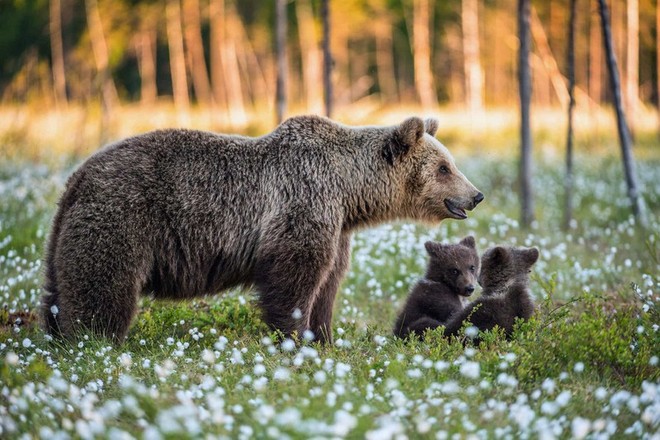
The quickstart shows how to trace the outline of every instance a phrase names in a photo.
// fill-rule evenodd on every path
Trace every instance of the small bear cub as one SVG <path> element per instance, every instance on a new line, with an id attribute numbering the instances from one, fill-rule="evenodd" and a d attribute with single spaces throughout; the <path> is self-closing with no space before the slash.
<path id="1" fill-rule="evenodd" d="M 396 321 L 393 334 L 401 338 L 405 338 L 411 333 L 416 333 L 421 339 L 425 330 L 434 328 L 446 324 L 450 317 L 464 308 L 464 300 L 474 292 L 480 264 L 474 237 L 468 235 L 457 244 L 445 244 L 429 241 L 424 244 L 430 258 L 425 277 L 414 286 L 407 299 Z"/>
<path id="2" fill-rule="evenodd" d="M 445 336 L 457 335 L 466 320 L 482 331 L 490 330 L 497 325 L 505 330 L 507 337 L 511 335 L 516 317 L 525 320 L 530 318 L 534 312 L 534 303 L 528 289 L 529 279 L 529 272 L 540 256 L 537 248 L 511 247 L 496 246 L 485 251 L 481 259 L 481 269 L 478 280 L 483 290 L 480 298 L 474 301 L 451 317 L 445 328 Z"/>

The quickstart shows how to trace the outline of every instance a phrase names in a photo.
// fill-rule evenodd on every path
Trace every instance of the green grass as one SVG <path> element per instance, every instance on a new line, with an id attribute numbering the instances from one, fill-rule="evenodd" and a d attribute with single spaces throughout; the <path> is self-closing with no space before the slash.
<path id="1" fill-rule="evenodd" d="M 651 224 L 645 230 L 631 217 L 618 158 L 578 157 L 574 225 L 568 232 L 561 231 L 562 183 L 561 164 L 538 159 L 534 180 L 538 219 L 530 231 L 519 228 L 515 162 L 509 158 L 473 157 L 466 152 L 457 156 L 458 167 L 486 194 L 486 200 L 464 222 L 448 221 L 435 228 L 409 224 L 386 225 L 356 234 L 353 241 L 352 267 L 335 302 L 334 347 L 285 342 L 262 323 L 251 291 L 237 291 L 187 302 L 163 302 L 144 298 L 126 343 L 118 347 L 81 333 L 78 342 L 50 341 L 30 320 L 39 300 L 41 250 L 57 200 L 71 165 L 0 164 L 0 437 L 112 437 L 170 438 L 214 436 L 232 438 L 434 438 L 453 437 L 497 438 L 578 437 L 585 433 L 594 438 L 650 438 L 660 430 L 660 314 L 658 310 L 660 291 L 660 159 L 649 157 L 638 164 Z M 481 251 L 494 244 L 537 246 L 541 251 L 531 286 L 539 311 L 531 321 L 520 323 L 510 342 L 497 332 L 483 335 L 483 342 L 476 348 L 467 339 L 447 341 L 432 331 L 424 342 L 393 339 L 390 326 L 411 285 L 422 275 L 426 262 L 423 244 L 428 239 L 454 241 L 473 233 Z"/>

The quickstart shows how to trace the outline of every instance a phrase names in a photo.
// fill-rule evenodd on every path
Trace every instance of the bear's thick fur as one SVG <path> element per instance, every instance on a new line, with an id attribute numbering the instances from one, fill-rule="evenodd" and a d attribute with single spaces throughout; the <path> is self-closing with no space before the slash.
<path id="1" fill-rule="evenodd" d="M 395 335 L 401 338 L 407 337 L 411 332 L 422 338 L 426 330 L 445 325 L 452 315 L 463 309 L 463 301 L 474 292 L 480 262 L 475 243 L 474 237 L 470 236 L 463 239 L 457 244 L 444 244 L 430 241 L 425 243 L 425 247 L 430 257 L 425 277 L 416 284 L 411 291 L 397 319 L 393 330 Z"/>
<path id="2" fill-rule="evenodd" d="M 481 297 L 474 301 L 450 318 L 445 328 L 445 336 L 457 335 L 464 323 L 468 321 L 481 331 L 492 330 L 496 325 L 504 330 L 507 337 L 511 336 L 516 318 L 527 320 L 533 315 L 535 306 L 528 289 L 529 279 L 529 272 L 540 256 L 537 248 L 509 247 L 497 246 L 489 249 L 482 255 L 479 282 L 483 289 Z"/>
<path id="3" fill-rule="evenodd" d="M 437 223 L 446 218 L 463 219 L 484 197 L 458 170 L 448 150 L 433 137 L 439 122 L 412 117 L 395 127 L 348 127 L 314 115 L 290 118 L 266 136 L 255 138 L 186 130 L 160 130 L 119 141 L 96 153 L 80 166 L 69 179 L 53 223 L 45 258 L 45 282 L 41 313 L 46 332 L 72 338 L 83 328 L 121 343 L 127 333 L 141 293 L 153 294 L 157 298 L 189 298 L 243 285 L 256 287 L 265 322 L 286 334 L 310 330 L 322 341 L 330 340 L 334 296 L 350 262 L 350 234 L 357 228 L 398 219 L 411 219 Z"/>

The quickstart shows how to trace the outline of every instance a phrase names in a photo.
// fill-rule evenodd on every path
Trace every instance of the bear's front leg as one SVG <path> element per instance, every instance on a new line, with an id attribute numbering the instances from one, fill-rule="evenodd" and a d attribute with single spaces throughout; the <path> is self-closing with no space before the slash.
<path id="1" fill-rule="evenodd" d="M 332 270 L 338 233 L 334 233 L 329 225 L 323 222 L 312 222 L 308 220 L 288 218 L 270 229 L 268 236 L 260 248 L 254 278 L 264 319 L 271 328 L 282 331 L 287 336 L 297 332 L 299 337 L 310 328 L 310 318 L 312 307 L 322 285 Z"/>
<path id="2" fill-rule="evenodd" d="M 334 300 L 340 284 L 349 266 L 350 260 L 350 243 L 351 235 L 347 232 L 343 232 L 340 237 L 335 253 L 332 268 L 323 284 L 321 286 L 312 308 L 310 322 L 310 328 L 314 333 L 315 339 L 323 343 L 332 343 L 332 319 Z"/>

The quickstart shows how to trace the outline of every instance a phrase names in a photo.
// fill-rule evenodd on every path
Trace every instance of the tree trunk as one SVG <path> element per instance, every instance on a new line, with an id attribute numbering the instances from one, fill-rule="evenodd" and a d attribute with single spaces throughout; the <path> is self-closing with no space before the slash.
<path id="1" fill-rule="evenodd" d="M 156 28 L 148 27 L 138 32 L 136 43 L 138 66 L 141 82 L 141 104 L 145 106 L 149 106 L 154 104 L 157 98 L 156 71 L 156 55 L 155 51 L 156 45 Z"/>
<path id="2" fill-rule="evenodd" d="M 224 71 L 222 56 L 223 48 L 225 41 L 224 31 L 225 25 L 225 9 L 224 0 L 210 0 L 209 9 L 210 33 L 210 52 L 211 74 L 211 82 L 215 105 L 219 106 L 223 109 L 226 109 L 227 103 L 227 96 L 225 80 L 223 73 Z"/>
<path id="3" fill-rule="evenodd" d="M 478 0 L 462 0 L 462 20 L 463 42 L 466 100 L 466 104 L 470 111 L 477 111 L 483 109 L 483 71 L 480 60 Z"/>
<path id="4" fill-rule="evenodd" d="M 645 226 L 646 222 L 644 203 L 638 192 L 638 186 L 634 159 L 632 153 L 632 143 L 622 104 L 620 82 L 616 58 L 614 51 L 610 26 L 610 21 L 608 8 L 605 0 L 599 0 L 599 8 L 601 19 L 601 24 L 612 94 L 613 94 L 617 119 L 617 125 L 621 149 L 628 194 L 631 202 L 633 213 L 639 223 Z"/>
<path id="5" fill-rule="evenodd" d="M 212 104 L 212 97 L 211 88 L 208 76 L 201 31 L 201 24 L 199 0 L 183 0 L 183 19 L 185 34 L 185 40 L 190 62 L 190 69 L 195 95 L 199 103 L 207 106 Z"/>
<path id="6" fill-rule="evenodd" d="M 656 6 L 656 82 L 657 80 L 656 89 L 657 106 L 658 114 L 658 120 L 659 136 L 660 134 L 660 2 L 658 2 Z"/>
<path id="7" fill-rule="evenodd" d="M 189 99 L 182 31 L 181 22 L 181 13 L 179 0 L 167 0 L 166 9 L 166 22 L 168 42 L 170 58 L 170 65 L 173 91 L 175 107 L 179 110 L 187 110 L 189 106 Z"/>
<path id="8" fill-rule="evenodd" d="M 323 24 L 323 38 L 322 42 L 323 50 L 323 76 L 324 92 L 325 114 L 329 119 L 331 117 L 333 108 L 333 96 L 332 77 L 333 61 L 330 46 L 330 21 L 329 0 L 321 0 L 321 16 Z"/>
<path id="9" fill-rule="evenodd" d="M 638 111 L 639 91 L 639 9 L 638 0 L 627 0 L 627 15 L 626 62 L 626 84 L 625 88 L 626 108 L 631 126 L 631 129 L 634 133 L 634 122 L 636 119 Z"/>
<path id="10" fill-rule="evenodd" d="M 320 51 L 318 33 L 312 10 L 311 2 L 308 0 L 297 0 L 295 3 L 298 25 L 300 49 L 301 49 L 301 61 L 303 76 L 303 85 L 306 101 L 307 111 L 313 113 L 320 113 L 322 108 L 322 90 L 319 86 L 322 81 L 322 51 Z"/>
<path id="11" fill-rule="evenodd" d="M 381 18 L 374 23 L 374 29 L 376 48 L 376 60 L 378 83 L 382 102 L 396 102 L 398 96 L 394 60 L 392 34 L 392 25 L 388 18 Z"/>
<path id="12" fill-rule="evenodd" d="M 437 99 L 433 81 L 431 66 L 430 29 L 430 9 L 429 0 L 413 0 L 413 53 L 414 75 L 415 87 L 422 107 L 426 109 L 437 107 Z"/>
<path id="13" fill-rule="evenodd" d="M 566 151 L 565 201 L 564 216 L 564 227 L 567 231 L 570 227 L 573 216 L 573 113 L 575 105 L 574 91 L 575 85 L 575 42 L 576 20 L 576 6 L 577 0 L 570 0 L 569 34 L 568 37 L 567 62 L 568 78 L 569 82 L 568 89 L 569 100 L 568 107 L 568 121 Z"/>
<path id="14" fill-rule="evenodd" d="M 52 64 L 52 71 L 56 105 L 67 106 L 66 80 L 64 64 L 64 54 L 62 36 L 61 0 L 50 0 L 50 19 L 49 23 Z"/>
<path id="15" fill-rule="evenodd" d="M 519 52 L 519 65 L 518 69 L 519 81 L 519 89 L 521 116 L 521 154 L 520 165 L 521 205 L 521 224 L 525 227 L 529 227 L 534 219 L 534 206 L 531 175 L 532 159 L 532 145 L 530 121 L 531 81 L 531 76 L 529 60 L 530 46 L 530 37 L 529 33 L 530 21 L 530 0 L 518 0 L 518 35 L 520 43 Z"/>
<path id="16" fill-rule="evenodd" d="M 110 113 L 114 107 L 118 105 L 119 101 L 115 85 L 110 72 L 108 50 L 103 30 L 101 19 L 96 0 L 85 0 L 86 12 L 93 52 L 101 89 L 102 103 L 105 112 Z"/>
<path id="17" fill-rule="evenodd" d="M 591 99 L 595 104 L 600 105 L 602 96 L 602 73 L 601 69 L 602 65 L 602 49 L 600 27 L 597 6 L 590 16 L 589 55 L 589 95 Z M 598 0 L 592 0 L 597 4 Z"/>
<path id="18" fill-rule="evenodd" d="M 276 92 L 276 111 L 277 125 L 283 121 L 286 111 L 287 101 L 287 64 L 286 43 L 287 27 L 286 4 L 286 0 L 276 0 L 276 61 L 277 69 Z"/>
<path id="19" fill-rule="evenodd" d="M 237 36 L 239 29 L 236 23 L 238 20 L 237 13 L 234 7 L 230 7 L 225 15 L 225 26 L 226 30 L 222 56 L 224 71 L 224 75 L 227 87 L 227 95 L 230 120 L 233 125 L 244 125 L 247 121 L 244 97 L 237 51 Z"/>
<path id="20" fill-rule="evenodd" d="M 565 80 L 559 69 L 557 62 L 553 54 L 546 34 L 544 30 L 535 8 L 531 7 L 531 32 L 535 42 L 545 70 L 559 102 L 562 107 L 569 106 L 569 98 Z M 550 103 L 548 97 L 548 105 Z"/>

